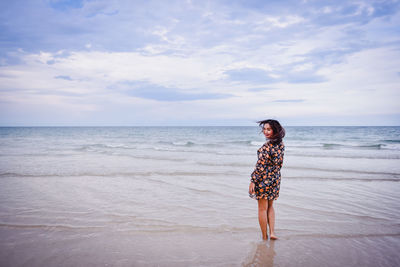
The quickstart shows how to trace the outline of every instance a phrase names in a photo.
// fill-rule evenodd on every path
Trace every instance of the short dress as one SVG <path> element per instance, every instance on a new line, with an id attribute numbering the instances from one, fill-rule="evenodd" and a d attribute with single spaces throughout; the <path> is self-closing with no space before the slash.
<path id="1" fill-rule="evenodd" d="M 283 159 L 285 146 L 284 146 L 283 142 L 276 144 L 272 144 L 271 142 L 267 142 L 257 150 L 258 159 L 255 168 L 251 176 L 251 180 L 255 185 L 255 195 L 251 195 L 252 198 L 259 199 L 276 200 L 279 196 L 280 185 L 281 179 L 281 175 L 280 171 L 283 163 Z"/>

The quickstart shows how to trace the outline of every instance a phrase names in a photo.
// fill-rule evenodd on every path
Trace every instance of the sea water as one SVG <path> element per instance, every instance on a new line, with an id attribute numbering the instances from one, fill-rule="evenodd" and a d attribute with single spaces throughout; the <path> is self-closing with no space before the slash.
<path id="1" fill-rule="evenodd" d="M 266 140 L 258 127 L 1 127 L 0 133 L 0 266 L 282 266 L 400 266 L 400 127 L 286 127 L 285 150 L 280 196 L 275 203 L 277 241 L 262 241 L 257 216 L 257 202 L 248 196 L 248 184 L 257 159 L 256 151 Z"/>

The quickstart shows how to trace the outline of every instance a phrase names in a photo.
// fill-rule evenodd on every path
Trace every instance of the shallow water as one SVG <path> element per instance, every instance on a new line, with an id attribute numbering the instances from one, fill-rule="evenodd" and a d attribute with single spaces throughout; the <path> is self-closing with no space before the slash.
<path id="1" fill-rule="evenodd" d="M 256 150 L 265 142 L 257 127 L 39 127 L 35 128 L 0 128 L 0 266 L 86 266 L 90 265 L 123 266 L 363 266 L 400 266 L 400 234 L 399 196 L 400 166 L 400 127 L 287 127 L 286 146 L 280 197 L 275 204 L 277 241 L 261 242 L 256 202 L 247 195 L 248 184 L 256 159 Z"/>

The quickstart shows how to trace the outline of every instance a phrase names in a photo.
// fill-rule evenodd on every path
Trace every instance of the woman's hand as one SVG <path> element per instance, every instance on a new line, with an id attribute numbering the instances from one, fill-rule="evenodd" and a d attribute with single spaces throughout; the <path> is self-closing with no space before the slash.
<path id="1" fill-rule="evenodd" d="M 255 195 L 255 184 L 252 182 L 250 182 L 249 189 L 249 194 L 253 195 L 254 193 Z"/>

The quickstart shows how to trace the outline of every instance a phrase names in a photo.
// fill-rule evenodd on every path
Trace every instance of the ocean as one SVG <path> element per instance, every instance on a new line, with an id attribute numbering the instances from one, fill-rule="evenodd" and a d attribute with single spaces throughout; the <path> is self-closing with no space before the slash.
<path id="1" fill-rule="evenodd" d="M 195 127 L 0 127 L 0 266 L 400 266 L 400 127 L 286 127 L 285 149 L 280 195 L 275 204 L 277 241 L 262 241 L 257 216 L 257 202 L 248 195 L 250 176 L 257 160 L 257 149 L 266 141 L 259 127 Z"/>

